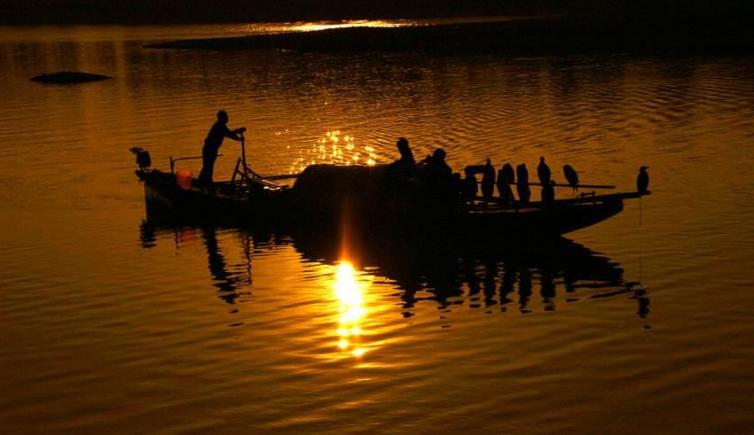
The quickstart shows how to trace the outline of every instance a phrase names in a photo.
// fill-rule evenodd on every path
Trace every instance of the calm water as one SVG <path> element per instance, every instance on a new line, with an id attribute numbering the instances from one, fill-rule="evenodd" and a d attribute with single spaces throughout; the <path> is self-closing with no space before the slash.
<path id="1" fill-rule="evenodd" d="M 0 28 L 0 344 L 0 432 L 57 430 L 135 432 L 322 431 L 625 432 L 743 432 L 752 430 L 754 406 L 754 77 L 751 58 L 654 58 L 615 56 L 556 58 L 443 57 L 412 54 L 346 56 L 284 52 L 214 52 L 145 50 L 142 44 L 164 38 L 245 33 L 244 26 L 161 28 Z M 408 136 L 418 157 L 444 146 L 455 169 L 485 160 L 527 162 L 532 169 L 541 154 L 557 169 L 568 162 L 582 171 L 582 180 L 632 189 L 637 167 L 650 165 L 653 196 L 628 203 L 625 212 L 598 226 L 571 234 L 561 250 L 511 258 L 509 247 L 490 254 L 413 252 L 385 242 L 352 248 L 346 258 L 329 238 L 255 233 L 233 228 L 154 227 L 144 222 L 143 188 L 135 179 L 129 146 L 148 147 L 157 166 L 166 167 L 169 156 L 196 154 L 218 108 L 229 110 L 232 126 L 248 126 L 253 167 L 265 174 L 288 172 L 314 161 L 390 161 L 397 136 Z M 47 86 L 27 81 L 33 75 L 64 68 L 111 74 L 114 80 L 71 87 Z M 227 143 L 217 166 L 220 178 L 229 174 L 239 149 Z"/>

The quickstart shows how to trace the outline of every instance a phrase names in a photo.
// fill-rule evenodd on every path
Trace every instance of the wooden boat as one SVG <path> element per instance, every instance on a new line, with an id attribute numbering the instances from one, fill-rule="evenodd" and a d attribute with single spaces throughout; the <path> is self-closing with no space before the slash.
<path id="1" fill-rule="evenodd" d="M 144 183 L 148 215 L 195 221 L 216 220 L 233 223 L 320 226 L 330 223 L 336 225 L 346 223 L 364 228 L 403 234 L 415 234 L 432 237 L 439 234 L 472 239 L 530 238 L 555 237 L 599 223 L 623 211 L 623 200 L 637 198 L 650 193 L 629 192 L 598 195 L 593 193 L 573 198 L 542 202 L 502 204 L 499 199 L 487 199 L 440 201 L 419 184 L 409 181 L 398 187 L 386 188 L 385 180 L 390 165 L 357 166 L 312 165 L 299 174 L 266 177 L 257 174 L 246 165 L 243 156 L 237 163 L 232 180 L 216 183 L 211 191 L 200 186 L 197 180 L 175 172 L 174 163 L 177 159 L 171 159 L 171 172 L 166 172 L 142 166 L 135 173 Z M 278 184 L 283 179 L 296 180 L 293 185 Z"/>

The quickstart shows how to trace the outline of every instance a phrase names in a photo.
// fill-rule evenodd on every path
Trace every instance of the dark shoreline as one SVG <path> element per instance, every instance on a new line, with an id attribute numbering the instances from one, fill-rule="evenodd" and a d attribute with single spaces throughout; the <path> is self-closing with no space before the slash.
<path id="1" fill-rule="evenodd" d="M 754 31 L 747 20 L 715 20 L 692 18 L 670 20 L 657 18 L 597 19 L 590 17 L 549 17 L 544 18 L 496 22 L 386 28 L 348 28 L 308 32 L 181 40 L 147 45 L 147 48 L 221 50 L 289 50 L 305 52 L 398 52 L 415 51 L 439 53 L 495 53 L 511 55 L 547 55 L 603 53 L 636 53 L 698 55 L 709 54 L 754 54 Z"/>

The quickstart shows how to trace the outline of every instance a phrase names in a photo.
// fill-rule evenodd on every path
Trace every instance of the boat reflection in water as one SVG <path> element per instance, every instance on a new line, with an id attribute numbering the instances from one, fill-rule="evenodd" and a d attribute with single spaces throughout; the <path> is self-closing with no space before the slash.
<path id="1" fill-rule="evenodd" d="M 219 297 L 229 304 L 237 303 L 238 298 L 251 293 L 253 254 L 284 247 L 295 249 L 301 263 L 325 266 L 327 279 L 323 280 L 323 290 L 334 296 L 339 307 L 338 347 L 357 355 L 366 351 L 358 344 L 367 312 L 366 293 L 375 277 L 385 278 L 392 287 L 400 290 L 400 316 L 412 317 L 418 303 L 433 302 L 440 311 L 447 313 L 464 306 L 490 313 L 495 311 L 528 313 L 539 310 L 554 311 L 559 304 L 624 295 L 637 301 L 637 315 L 645 319 L 649 313 L 649 297 L 639 281 L 626 281 L 620 265 L 585 247 L 564 238 L 545 243 L 504 246 L 466 246 L 450 245 L 440 240 L 415 242 L 374 237 L 367 234 L 350 234 L 345 238 L 327 231 L 298 231 L 285 235 L 233 228 L 244 256 L 240 263 L 230 265 L 220 251 L 217 236 L 218 227 L 209 226 L 172 226 L 145 221 L 141 226 L 141 240 L 144 247 L 152 247 L 167 235 L 173 234 L 177 249 L 187 233 L 199 232 L 207 252 L 208 267 Z M 349 248 L 344 255 L 344 244 Z"/>
<path id="2" fill-rule="evenodd" d="M 408 317 L 414 315 L 414 306 L 423 301 L 434 301 L 440 310 L 451 311 L 455 305 L 482 308 L 488 313 L 496 307 L 501 312 L 517 310 L 523 313 L 530 313 L 536 299 L 541 299 L 542 310 L 555 311 L 557 303 L 557 288 L 562 287 L 565 293 L 563 300 L 566 304 L 586 298 L 592 299 L 623 295 L 634 297 L 638 303 L 637 314 L 644 319 L 649 315 L 649 299 L 646 291 L 638 281 L 625 281 L 622 267 L 610 259 L 563 237 L 549 242 L 519 243 L 511 245 L 452 245 L 440 240 L 423 240 L 419 242 L 371 237 L 367 234 L 349 234 L 349 255 L 352 260 L 378 275 L 393 281 L 401 291 L 402 315 Z M 338 262 L 341 256 L 343 243 L 333 234 L 308 232 L 295 235 L 291 242 L 307 261 L 330 264 Z M 587 290 L 588 296 L 579 295 L 578 290 Z"/>
<path id="3" fill-rule="evenodd" d="M 243 231 L 241 241 L 244 260 L 241 264 L 229 265 L 220 248 L 217 235 L 218 227 L 210 225 L 194 226 L 177 226 L 161 224 L 157 225 L 153 222 L 143 221 L 140 227 L 140 236 L 143 248 L 152 248 L 156 246 L 159 234 L 171 234 L 174 239 L 176 249 L 180 249 L 183 244 L 200 237 L 206 250 L 208 268 L 212 278 L 213 286 L 217 289 L 218 297 L 229 304 L 235 304 L 238 298 L 248 294 L 252 283 L 251 258 L 252 241 L 249 233 Z"/>

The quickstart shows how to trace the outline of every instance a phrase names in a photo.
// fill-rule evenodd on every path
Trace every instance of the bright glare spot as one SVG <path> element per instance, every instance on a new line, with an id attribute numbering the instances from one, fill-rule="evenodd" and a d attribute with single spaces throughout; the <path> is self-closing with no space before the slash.
<path id="1" fill-rule="evenodd" d="M 290 26 L 288 30 L 296 32 L 304 32 L 317 31 L 342 28 L 365 27 L 380 28 L 399 27 L 404 24 L 393 22 L 377 20 L 352 20 L 354 21 L 349 21 L 330 23 L 306 23 Z"/>
<path id="2" fill-rule="evenodd" d="M 348 307 L 350 312 L 358 311 L 359 313 L 362 309 L 363 297 L 361 290 L 358 285 L 354 268 L 349 262 L 341 262 L 337 267 L 335 288 L 337 296 L 342 305 Z"/>
<path id="3" fill-rule="evenodd" d="M 352 349 L 351 354 L 356 357 L 364 355 L 367 350 L 357 345 L 363 333 L 361 324 L 366 317 L 367 311 L 365 304 L 365 290 L 368 285 L 360 281 L 351 263 L 344 261 L 337 265 L 334 287 L 335 294 L 340 305 L 337 333 L 338 337 L 338 346 L 341 350 Z"/>

